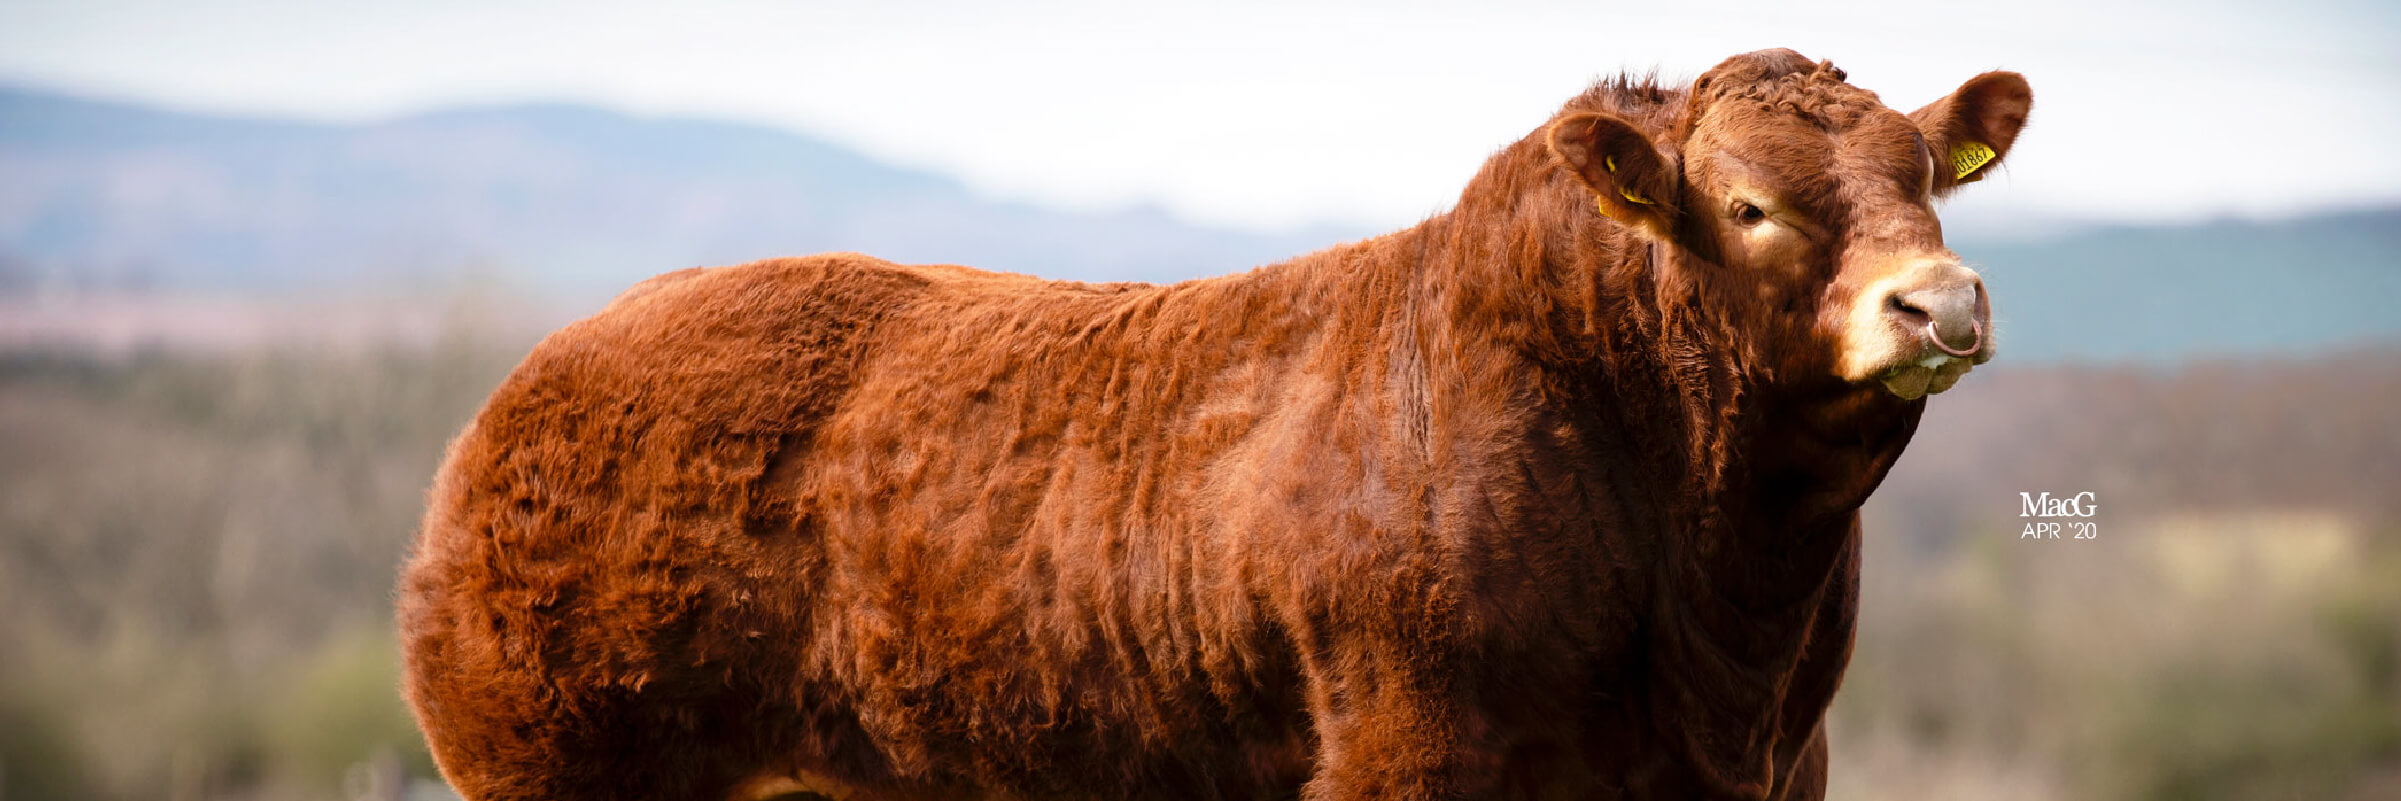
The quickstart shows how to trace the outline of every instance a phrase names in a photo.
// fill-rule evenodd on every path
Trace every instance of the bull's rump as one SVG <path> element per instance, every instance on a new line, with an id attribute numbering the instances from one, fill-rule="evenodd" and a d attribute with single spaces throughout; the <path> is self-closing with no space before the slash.
<path id="1" fill-rule="evenodd" d="M 1260 554 L 1237 540 L 1267 524 L 1258 505 L 1222 502 L 1260 489 L 1260 466 L 1306 418 L 1295 394 L 1299 347 L 1234 279 L 1173 287 L 1065 284 L 951 268 L 916 268 L 845 256 L 769 262 L 656 278 L 538 346 L 452 447 L 401 591 L 411 697 L 447 772 L 506 773 L 493 759 L 603 760 L 626 750 L 695 748 L 712 755 L 656 783 L 710 785 L 731 774 L 788 768 L 872 783 L 887 777 L 1036 786 L 1072 765 L 1106 764 L 1125 781 L 1185 772 L 1279 771 L 1293 752 L 1297 698 L 1254 696 L 1251 687 L 1289 687 L 1290 656 L 1252 585 Z M 725 731 L 769 731 L 740 743 L 717 742 Z"/>

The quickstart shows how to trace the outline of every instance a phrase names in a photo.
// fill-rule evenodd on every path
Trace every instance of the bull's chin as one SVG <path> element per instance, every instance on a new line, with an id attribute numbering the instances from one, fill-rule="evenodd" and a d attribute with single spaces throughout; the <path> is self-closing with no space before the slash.
<path id="1" fill-rule="evenodd" d="M 1923 362 L 1897 365 L 1883 371 L 1875 378 L 1888 392 L 1904 400 L 1915 400 L 1943 392 L 1956 384 L 1974 366 L 1970 362 L 1956 358 L 1943 357 Z"/>

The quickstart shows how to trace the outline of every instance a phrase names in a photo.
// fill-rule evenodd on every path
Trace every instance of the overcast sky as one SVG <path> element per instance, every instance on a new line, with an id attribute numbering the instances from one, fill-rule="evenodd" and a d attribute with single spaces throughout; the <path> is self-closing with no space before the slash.
<path id="1" fill-rule="evenodd" d="M 461 102 L 568 99 L 630 111 L 757 121 L 812 133 L 892 162 L 950 173 L 991 194 L 1089 209 L 1153 202 L 1195 221 L 1269 227 L 1326 221 L 1385 227 L 1443 209 L 1488 153 L 1527 132 L 1596 76 L 1631 68 L 1685 80 L 1731 53 L 1784 45 L 1835 62 L 1897 109 L 1916 108 L 1984 69 L 2023 71 L 2036 91 L 2034 118 L 2006 173 L 1969 190 L 1958 207 L 2056 217 L 2152 220 L 2235 214 L 2259 217 L 2401 199 L 2401 12 L 2391 2 L 2113 3 L 2042 0 L 1978 3 L 1392 3 L 1213 2 L 1157 8 L 1114 2 L 457 2 L 13 0 L 0 4 L 0 81 L 198 109 L 365 121 Z"/>

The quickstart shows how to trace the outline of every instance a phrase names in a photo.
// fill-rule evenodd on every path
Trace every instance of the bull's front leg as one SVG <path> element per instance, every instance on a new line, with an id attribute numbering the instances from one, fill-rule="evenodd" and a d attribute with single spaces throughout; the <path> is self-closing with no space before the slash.
<path id="1" fill-rule="evenodd" d="M 1814 730 L 1787 777 L 1776 788 L 1775 801 L 1816 801 L 1825 798 L 1829 757 L 1825 726 L 1822 722 Z"/>
<path id="2" fill-rule="evenodd" d="M 1448 658 L 1389 644 L 1337 646 L 1321 652 L 1325 661 L 1309 669 L 1309 704 L 1316 738 L 1315 769 L 1301 796 L 1308 801 L 1401 800 L 1475 798 L 1491 796 L 1495 764 L 1477 715 L 1461 708 Z"/>

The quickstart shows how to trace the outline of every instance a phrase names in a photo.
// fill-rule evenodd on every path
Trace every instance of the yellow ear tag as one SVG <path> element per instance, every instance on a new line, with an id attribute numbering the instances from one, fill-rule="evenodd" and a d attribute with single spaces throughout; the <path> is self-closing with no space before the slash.
<path id="1" fill-rule="evenodd" d="M 1968 141 L 1955 144 L 1950 153 L 1951 162 L 1955 170 L 1955 180 L 1966 178 L 1997 158 L 1997 154 L 1990 146 L 1977 142 Z"/>
<path id="2" fill-rule="evenodd" d="M 1638 205 L 1652 205 L 1653 201 L 1645 198 L 1619 185 L 1617 191 L 1625 200 Z M 1616 169 L 1613 156 L 1604 156 L 1604 166 L 1613 176 Z"/>

